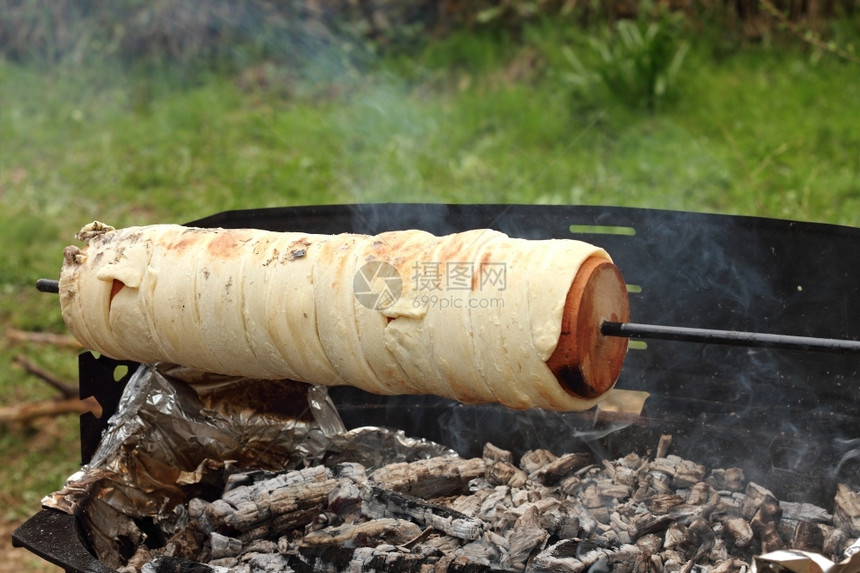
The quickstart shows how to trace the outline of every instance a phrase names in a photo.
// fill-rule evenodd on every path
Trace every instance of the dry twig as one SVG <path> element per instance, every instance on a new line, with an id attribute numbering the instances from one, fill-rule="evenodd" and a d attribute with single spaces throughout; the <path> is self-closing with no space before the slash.
<path id="1" fill-rule="evenodd" d="M 5 335 L 7 340 L 14 343 L 31 343 L 49 345 L 71 348 L 81 348 L 80 343 L 72 336 L 46 332 L 37 332 L 27 331 L 11 328 L 7 328 Z"/>

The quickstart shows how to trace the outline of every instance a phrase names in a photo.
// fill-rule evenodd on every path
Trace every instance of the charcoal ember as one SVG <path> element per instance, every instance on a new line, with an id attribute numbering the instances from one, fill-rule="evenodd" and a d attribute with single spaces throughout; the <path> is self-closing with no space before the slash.
<path id="1" fill-rule="evenodd" d="M 175 557 L 160 556 L 145 564 L 141 569 L 141 573 L 227 573 L 228 569 L 221 567 L 213 567 L 190 560 L 185 558 Z"/>
<path id="2" fill-rule="evenodd" d="M 761 553 L 767 553 L 784 549 L 786 546 L 779 533 L 776 524 L 773 522 L 767 522 L 758 527 L 754 527 L 754 531 L 760 540 L 761 542 Z"/>
<path id="3" fill-rule="evenodd" d="M 309 523 L 323 508 L 331 491 L 339 483 L 330 477 L 326 469 L 320 465 L 304 469 L 293 471 L 250 485 L 243 485 L 226 492 L 222 498 L 208 505 L 204 511 L 208 520 L 220 533 L 228 535 L 235 533 L 246 534 L 258 528 L 270 529 L 275 532 L 286 531 Z"/>
<path id="4" fill-rule="evenodd" d="M 705 467 L 674 455 L 670 455 L 666 457 L 656 457 L 649 465 L 650 472 L 654 472 L 658 475 L 662 474 L 668 477 L 673 488 L 679 488 L 690 487 L 703 480 L 705 475 Z"/>
<path id="5" fill-rule="evenodd" d="M 577 521 L 580 529 L 578 535 L 582 537 L 586 538 L 594 534 L 598 529 L 599 524 L 590 511 L 580 503 L 572 503 L 565 508 Z"/>
<path id="6" fill-rule="evenodd" d="M 356 561 L 360 563 L 369 563 L 385 546 L 375 548 L 371 547 L 360 548 L 348 547 L 342 547 L 334 545 L 302 545 L 296 549 L 295 555 L 298 561 L 305 564 L 309 570 L 318 571 L 343 571 L 351 562 Z"/>
<path id="7" fill-rule="evenodd" d="M 743 491 L 745 487 L 745 478 L 742 468 L 718 468 L 711 471 L 706 481 L 710 485 L 717 490 L 725 490 L 735 492 Z"/>
<path id="8" fill-rule="evenodd" d="M 793 549 L 819 553 L 823 552 L 824 538 L 824 533 L 819 525 L 808 521 L 799 521 L 794 530 L 791 545 Z"/>
<path id="9" fill-rule="evenodd" d="M 686 503 L 690 505 L 708 505 L 715 506 L 719 501 L 719 494 L 710 485 L 705 482 L 697 482 L 690 490 L 687 496 Z"/>
<path id="10" fill-rule="evenodd" d="M 513 462 L 513 455 L 510 451 L 498 447 L 488 442 L 483 446 L 482 457 L 488 465 L 497 462 L 504 462 L 512 464 Z"/>
<path id="11" fill-rule="evenodd" d="M 577 573 L 589 570 L 589 568 L 603 558 L 604 563 L 608 563 L 607 550 L 596 547 L 591 543 L 578 539 L 569 539 L 560 541 L 547 547 L 538 553 L 531 562 L 531 570 L 540 573 L 570 572 Z"/>
<path id="12" fill-rule="evenodd" d="M 543 465 L 539 468 L 529 473 L 529 477 L 537 480 L 544 484 L 549 485 L 554 484 L 571 472 L 581 469 L 589 464 L 591 460 L 591 455 L 584 453 L 567 453 Z"/>
<path id="13" fill-rule="evenodd" d="M 668 571 L 679 571 L 689 562 L 684 553 L 673 549 L 667 549 L 660 555 L 663 563 L 663 570 Z"/>
<path id="14" fill-rule="evenodd" d="M 671 484 L 672 477 L 671 474 L 659 470 L 651 469 L 648 473 L 650 477 L 649 484 L 649 495 L 651 492 L 662 495 L 669 495 L 674 494 L 674 489 Z"/>
<path id="15" fill-rule="evenodd" d="M 833 522 L 833 516 L 823 508 L 809 503 L 801 503 L 780 501 L 780 506 L 782 510 L 781 531 L 787 531 L 786 537 L 792 536 L 797 526 L 800 522 L 808 522 L 814 524 L 825 524 Z"/>
<path id="16" fill-rule="evenodd" d="M 208 533 L 201 529 L 198 521 L 192 521 L 168 538 L 161 548 L 154 550 L 156 554 L 174 557 L 187 558 L 192 559 L 203 553 L 206 548 Z"/>
<path id="17" fill-rule="evenodd" d="M 663 547 L 667 550 L 685 551 L 690 539 L 687 527 L 678 523 L 672 523 L 666 530 L 663 543 Z"/>
<path id="18" fill-rule="evenodd" d="M 559 494 L 565 496 L 576 496 L 578 491 L 583 487 L 582 479 L 578 476 L 569 476 L 560 480 L 557 486 Z"/>
<path id="19" fill-rule="evenodd" d="M 785 548 L 785 544 L 779 533 L 777 525 L 782 515 L 782 510 L 777 500 L 771 495 L 764 497 L 750 522 L 750 526 L 761 542 L 761 549 L 762 553 L 766 553 L 779 550 Z"/>
<path id="20" fill-rule="evenodd" d="M 580 535 L 582 531 L 580 519 L 575 504 L 568 500 L 563 500 L 554 510 L 547 513 L 543 518 L 543 523 L 547 524 L 547 528 L 550 534 L 562 539 L 574 538 Z"/>
<path id="21" fill-rule="evenodd" d="M 754 536 L 753 530 L 749 523 L 744 519 L 740 517 L 728 518 L 723 524 L 725 532 L 727 533 L 729 540 L 735 546 L 743 549 L 748 547 L 753 540 Z"/>
<path id="22" fill-rule="evenodd" d="M 661 532 L 665 531 L 674 521 L 670 516 L 664 515 L 659 516 L 651 513 L 645 513 L 634 516 L 631 523 L 634 540 L 644 535 Z"/>
<path id="23" fill-rule="evenodd" d="M 396 545 L 405 543 L 418 536 L 421 532 L 421 528 L 413 522 L 400 519 L 388 518 L 382 518 L 359 523 L 352 523 L 321 529 L 305 535 L 301 543 L 305 545 L 335 545 L 348 547 L 365 546 L 373 546 L 385 543 Z"/>
<path id="24" fill-rule="evenodd" d="M 459 556 L 472 563 L 482 566 L 489 567 L 494 562 L 498 562 L 500 556 L 493 546 L 489 545 L 482 540 L 467 543 L 460 548 L 457 552 Z"/>
<path id="25" fill-rule="evenodd" d="M 497 485 L 508 485 L 515 488 L 523 487 L 526 483 L 528 479 L 528 475 L 522 470 L 516 467 L 509 461 L 499 460 L 492 463 L 487 469 L 487 477 L 490 483 Z"/>
<path id="26" fill-rule="evenodd" d="M 682 488 L 691 487 L 703 480 L 705 476 L 705 469 L 702 465 L 686 460 L 680 460 L 676 467 L 675 473 L 673 479 L 673 485 L 678 488 Z"/>
<path id="27" fill-rule="evenodd" d="M 466 459 L 458 457 L 436 457 L 412 462 L 402 462 L 386 465 L 369 474 L 369 480 L 392 490 L 427 499 L 456 495 L 465 491 L 470 481 L 475 478 L 484 476 L 486 469 L 484 461 L 480 458 Z"/>
<path id="28" fill-rule="evenodd" d="M 618 465 L 613 468 L 612 479 L 616 484 L 626 486 L 631 489 L 636 483 L 636 478 L 637 474 L 636 469 L 620 462 Z"/>
<path id="29" fill-rule="evenodd" d="M 614 572 L 623 573 L 629 573 L 634 571 L 636 562 L 641 553 L 640 549 L 637 546 L 629 544 L 624 544 L 612 550 L 609 555 L 607 561 L 609 565 L 609 570 Z"/>
<path id="30" fill-rule="evenodd" d="M 586 566 L 578 559 L 580 539 L 566 539 L 558 542 L 547 547 L 536 555 L 531 563 L 531 569 L 537 573 L 557 573 L 565 572 L 578 573 L 586 570 Z"/>
<path id="31" fill-rule="evenodd" d="M 442 557 L 454 553 L 461 545 L 461 541 L 446 535 L 437 533 L 429 533 L 426 537 L 412 546 L 412 553 L 424 556 L 429 561 L 435 562 Z M 497 545 L 500 544 L 493 542 Z"/>
<path id="32" fill-rule="evenodd" d="M 342 523 L 341 517 L 334 513 L 325 511 L 315 515 L 304 527 L 305 535 L 331 526 L 336 526 Z"/>
<path id="33" fill-rule="evenodd" d="M 616 510 L 610 514 L 610 525 L 618 536 L 620 541 L 625 544 L 631 543 L 630 531 L 631 527 L 625 516 Z"/>
<path id="34" fill-rule="evenodd" d="M 244 546 L 243 542 L 238 539 L 226 536 L 216 532 L 211 532 L 209 539 L 210 551 L 211 559 L 220 559 L 226 557 L 235 557 L 241 552 Z"/>
<path id="35" fill-rule="evenodd" d="M 657 553 L 663 549 L 663 538 L 652 533 L 643 535 L 637 539 L 636 544 L 640 549 L 643 554 L 652 555 Z"/>
<path id="36" fill-rule="evenodd" d="M 649 510 L 656 515 L 663 515 L 668 513 L 671 509 L 684 504 L 684 499 L 680 496 L 676 494 L 658 494 L 653 496 L 646 502 Z"/>
<path id="37" fill-rule="evenodd" d="M 288 573 L 293 570 L 287 557 L 276 553 L 250 553 L 244 561 L 248 567 L 249 573 Z"/>
<path id="38" fill-rule="evenodd" d="M 622 484 L 613 482 L 609 480 L 601 480 L 597 482 L 597 487 L 600 497 L 604 499 L 606 503 L 610 503 L 613 505 L 630 497 L 631 492 L 629 486 Z"/>
<path id="39" fill-rule="evenodd" d="M 329 493 L 326 500 L 326 507 L 329 512 L 342 516 L 347 514 L 356 513 L 360 511 L 362 501 L 364 497 L 363 492 L 358 483 L 350 479 L 339 481 Z"/>
<path id="40" fill-rule="evenodd" d="M 744 519 L 751 520 L 762 505 L 766 503 L 770 506 L 779 506 L 779 502 L 771 492 L 767 489 L 754 482 L 748 482 L 740 509 L 740 514 Z"/>
<path id="41" fill-rule="evenodd" d="M 844 550 L 854 541 L 842 528 L 834 528 L 825 537 L 822 550 L 825 556 L 835 561 L 839 561 L 844 558 Z"/>
<path id="42" fill-rule="evenodd" d="M 631 500 L 636 503 L 642 503 L 649 499 L 652 493 L 652 489 L 651 486 L 653 481 L 653 477 L 649 472 L 644 474 L 638 474 L 638 481 L 633 487 L 633 492 L 631 496 Z"/>
<path id="43" fill-rule="evenodd" d="M 532 488 L 512 488 L 511 495 L 511 502 L 513 507 L 518 507 L 528 503 L 532 503 L 540 499 L 540 494 Z"/>
<path id="44" fill-rule="evenodd" d="M 208 501 L 198 498 L 192 498 L 188 503 L 188 508 L 189 524 L 207 534 L 215 530 L 214 526 L 209 521 L 205 512 L 210 503 Z"/>
<path id="45" fill-rule="evenodd" d="M 477 539 L 486 528 L 486 524 L 480 520 L 446 507 L 426 501 L 420 498 L 399 492 L 386 490 L 378 486 L 371 486 L 372 496 L 362 506 L 362 514 L 370 518 L 393 517 L 407 518 L 422 526 L 435 528 L 459 539 L 472 540 Z"/>
<path id="46" fill-rule="evenodd" d="M 597 483 L 588 483 L 583 489 L 581 496 L 582 503 L 594 519 L 601 524 L 608 524 L 610 513 L 605 501 L 600 494 L 600 490 Z"/>
<path id="47" fill-rule="evenodd" d="M 485 521 L 490 522 L 495 519 L 498 508 L 502 508 L 511 506 L 511 502 L 510 488 L 503 486 L 497 486 L 484 498 L 475 517 Z"/>
<path id="48" fill-rule="evenodd" d="M 278 551 L 278 545 L 275 541 L 267 539 L 257 539 L 246 543 L 243 549 L 243 558 L 250 554 L 257 553 L 273 553 Z"/>
<path id="49" fill-rule="evenodd" d="M 547 531 L 541 527 L 541 516 L 538 507 L 533 505 L 522 513 L 513 526 L 508 537 L 509 547 L 509 554 L 511 563 L 515 570 L 525 570 L 526 563 L 533 552 L 541 550 L 548 537 Z"/>
<path id="50" fill-rule="evenodd" d="M 447 507 L 470 517 L 474 517 L 478 515 L 485 503 L 487 498 L 495 492 L 495 487 L 488 483 L 478 485 L 473 483 L 469 489 L 470 493 L 458 496 L 447 503 Z"/>
<path id="51" fill-rule="evenodd" d="M 718 529 L 722 526 L 717 526 L 714 531 L 715 535 L 714 543 L 708 555 L 708 559 L 711 563 L 718 564 L 730 559 L 730 556 L 726 542 L 720 535 L 721 531 Z"/>
<path id="52" fill-rule="evenodd" d="M 849 487 L 844 484 L 838 484 L 835 499 L 835 505 L 833 518 L 834 524 L 843 529 L 850 535 L 855 537 L 860 536 L 860 492 L 854 492 Z"/>
<path id="53" fill-rule="evenodd" d="M 226 570 L 232 573 L 238 573 L 238 571 L 249 571 L 249 569 L 246 565 L 239 570 L 240 564 L 238 557 L 225 557 L 225 558 L 205 560 L 201 559 L 195 560 L 199 562 L 205 562 L 205 564 L 217 571 L 222 571 Z"/>
<path id="54" fill-rule="evenodd" d="M 143 566 L 156 557 L 146 545 L 139 545 L 136 549 L 133 555 L 130 557 L 125 565 L 116 569 L 117 573 L 136 573 L 141 570 Z M 201 559 L 202 556 L 195 556 L 193 559 L 197 561 L 205 561 L 205 558 Z"/>
<path id="55" fill-rule="evenodd" d="M 716 535 L 711 525 L 703 519 L 696 519 L 689 525 L 688 530 L 689 539 L 688 542 L 689 549 L 687 554 L 696 562 L 701 561 L 710 553 L 716 542 Z"/>
<path id="56" fill-rule="evenodd" d="M 748 573 L 751 569 L 749 565 L 744 561 L 740 559 L 733 558 L 731 559 L 725 560 L 718 563 L 711 569 L 711 573 Z"/>
<path id="57" fill-rule="evenodd" d="M 544 449 L 536 449 L 527 451 L 521 456 L 519 466 L 524 472 L 530 476 L 548 464 L 559 458 L 553 453 Z"/>
<path id="58" fill-rule="evenodd" d="M 671 445 L 672 439 L 672 435 L 668 434 L 664 434 L 660 436 L 655 454 L 655 458 L 665 458 L 668 454 L 669 449 Z"/>

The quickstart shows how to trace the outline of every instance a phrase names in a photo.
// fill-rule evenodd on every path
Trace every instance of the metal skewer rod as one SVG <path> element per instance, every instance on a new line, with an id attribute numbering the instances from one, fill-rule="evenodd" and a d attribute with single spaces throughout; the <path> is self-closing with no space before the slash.
<path id="1" fill-rule="evenodd" d="M 600 330 L 602 335 L 643 339 L 657 339 L 692 342 L 724 344 L 741 346 L 820 351 L 847 354 L 860 353 L 860 340 L 836 339 L 725 330 L 719 330 L 634 323 L 626 323 L 603 321 Z"/>
<path id="2" fill-rule="evenodd" d="M 692 342 L 724 344 L 740 346 L 820 351 L 847 354 L 860 353 L 860 340 L 836 339 L 750 332 L 669 326 L 637 323 L 604 321 L 599 329 L 602 335 L 641 339 L 657 339 Z M 59 281 L 48 279 L 38 279 L 36 283 L 37 290 L 49 293 L 59 293 Z"/>

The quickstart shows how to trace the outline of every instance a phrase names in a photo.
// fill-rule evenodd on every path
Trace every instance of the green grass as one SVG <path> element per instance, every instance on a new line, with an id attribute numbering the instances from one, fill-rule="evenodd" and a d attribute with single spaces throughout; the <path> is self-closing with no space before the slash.
<path id="1" fill-rule="evenodd" d="M 222 210 L 297 204 L 394 201 L 487 202 L 605 204 L 767 216 L 860 226 L 860 66 L 828 56 L 816 59 L 798 48 L 780 50 L 750 47 L 713 58 L 705 45 L 691 49 L 678 76 L 678 101 L 656 113 L 628 108 L 601 90 L 575 93 L 562 77 L 561 42 L 569 43 L 588 62 L 583 42 L 573 31 L 527 30 L 521 43 L 496 38 L 456 36 L 414 56 L 384 59 L 376 69 L 310 84 L 286 85 L 288 75 L 263 88 L 241 88 L 236 78 L 203 75 L 182 82 L 172 73 L 134 73 L 117 66 L 46 70 L 0 63 L 0 237 L 6 246 L 0 283 L 0 319 L 4 328 L 65 332 L 56 299 L 32 288 L 37 277 L 56 277 L 63 248 L 82 225 L 96 218 L 117 226 L 193 220 Z M 0 453 L 7 462 L 0 472 L 0 499 L 7 501 L 4 519 L 13 521 L 36 511 L 39 496 L 55 489 L 78 465 L 76 419 L 69 415 L 55 422 L 0 428 Z M 11 364 L 19 353 L 67 378 L 75 379 L 75 352 L 61 349 L 11 345 L 4 340 L 0 353 L 0 406 L 52 396 L 50 390 Z"/>

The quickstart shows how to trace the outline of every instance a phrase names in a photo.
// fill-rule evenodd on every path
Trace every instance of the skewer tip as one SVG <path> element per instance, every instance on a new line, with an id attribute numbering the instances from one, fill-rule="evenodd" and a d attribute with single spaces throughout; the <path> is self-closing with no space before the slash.
<path id="1" fill-rule="evenodd" d="M 59 281 L 50 279 L 38 279 L 36 282 L 36 287 L 38 291 L 43 292 L 57 294 L 59 293 Z"/>

